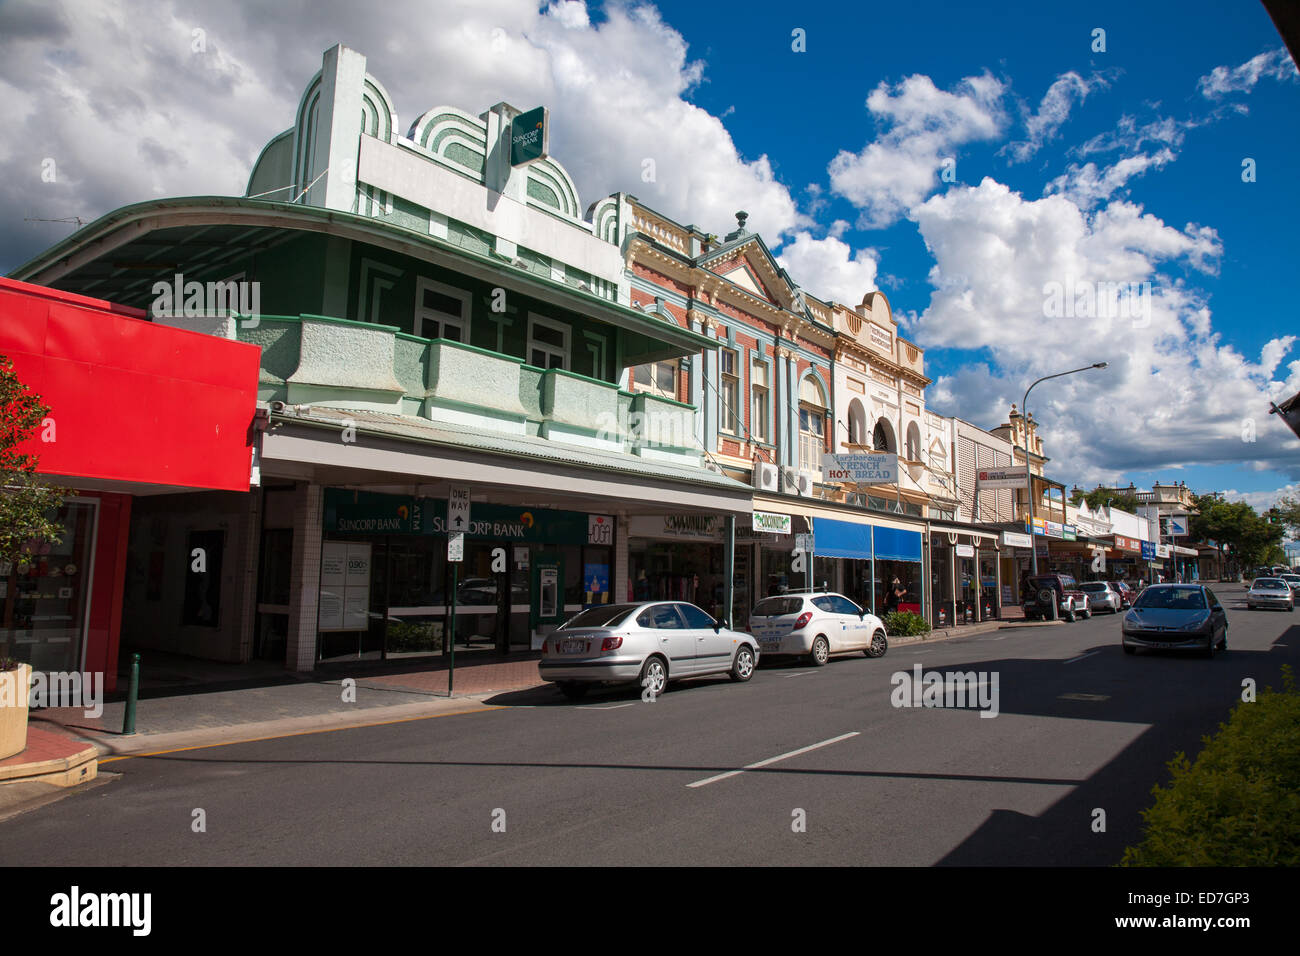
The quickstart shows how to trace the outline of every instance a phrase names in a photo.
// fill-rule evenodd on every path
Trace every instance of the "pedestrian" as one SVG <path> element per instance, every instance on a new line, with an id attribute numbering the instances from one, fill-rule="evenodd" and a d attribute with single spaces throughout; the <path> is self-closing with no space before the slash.
<path id="1" fill-rule="evenodd" d="M 893 577 L 889 591 L 886 596 L 885 607 L 886 614 L 897 611 L 902 599 L 906 594 L 906 590 L 902 585 L 898 577 Z"/>

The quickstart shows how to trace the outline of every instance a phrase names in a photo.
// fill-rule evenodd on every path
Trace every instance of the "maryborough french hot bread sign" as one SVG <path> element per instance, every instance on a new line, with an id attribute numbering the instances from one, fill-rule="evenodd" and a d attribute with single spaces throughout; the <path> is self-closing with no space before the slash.
<path id="1" fill-rule="evenodd" d="M 511 123 L 510 132 L 510 161 L 512 166 L 521 166 L 536 162 L 547 157 L 549 145 L 549 121 L 548 110 L 544 107 L 539 107 L 514 117 Z"/>

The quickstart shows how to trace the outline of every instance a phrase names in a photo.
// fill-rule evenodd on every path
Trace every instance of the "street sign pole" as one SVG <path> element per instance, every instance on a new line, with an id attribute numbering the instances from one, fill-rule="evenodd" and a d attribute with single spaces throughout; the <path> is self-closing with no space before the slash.
<path id="1" fill-rule="evenodd" d="M 454 680 L 454 665 L 456 630 L 456 616 L 459 562 L 452 562 L 452 574 L 451 611 L 449 623 L 450 641 L 450 658 L 449 673 L 448 696 L 452 695 Z"/>

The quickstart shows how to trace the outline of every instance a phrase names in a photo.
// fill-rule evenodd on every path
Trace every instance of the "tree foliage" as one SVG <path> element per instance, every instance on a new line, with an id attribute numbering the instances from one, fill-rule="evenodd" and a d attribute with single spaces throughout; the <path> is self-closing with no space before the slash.
<path id="1" fill-rule="evenodd" d="M 0 560 L 21 562 L 34 542 L 57 542 L 63 529 L 52 517 L 68 491 L 47 485 L 37 474 L 38 455 L 19 452 L 18 447 L 32 438 L 48 416 L 51 409 L 17 377 L 11 360 L 0 354 Z"/>
<path id="2" fill-rule="evenodd" d="M 1269 522 L 1245 502 L 1228 502 L 1216 495 L 1202 495 L 1194 498 L 1194 506 L 1197 513 L 1192 516 L 1190 529 L 1193 540 L 1214 541 L 1221 545 L 1228 545 L 1242 568 L 1246 569 L 1266 563 L 1271 555 L 1280 550 L 1285 525 Z"/>
<path id="3" fill-rule="evenodd" d="M 1071 495 L 1071 503 L 1077 505 L 1082 501 L 1086 501 L 1090 509 L 1095 511 L 1099 508 L 1108 506 L 1129 513 L 1136 513 L 1138 502 L 1134 494 L 1114 490 L 1099 485 L 1091 491 L 1083 492 L 1080 488 Z"/>

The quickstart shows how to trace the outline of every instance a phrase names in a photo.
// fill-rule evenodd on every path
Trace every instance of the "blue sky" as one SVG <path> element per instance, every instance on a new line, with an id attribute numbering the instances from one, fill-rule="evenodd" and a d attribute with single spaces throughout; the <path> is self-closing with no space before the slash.
<path id="1" fill-rule="evenodd" d="M 1104 359 L 1111 368 L 1040 385 L 1032 397 L 1057 477 L 1068 482 L 1183 480 L 1198 490 L 1234 491 L 1259 507 L 1300 488 L 1300 443 L 1266 407 L 1300 388 L 1300 329 L 1289 281 L 1297 251 L 1290 220 L 1300 205 L 1298 80 L 1262 4 L 1191 3 L 872 5 L 535 3 L 530 0 L 399 0 L 372 10 L 338 0 L 100 2 L 8 0 L 0 5 L 0 120 L 11 133 L 0 145 L 0 209 L 13 227 L 0 237 L 0 271 L 8 271 L 66 233 L 67 226 L 23 222 L 24 217 L 93 217 L 151 196 L 240 193 L 262 144 L 285 127 L 324 50 L 339 41 L 359 51 L 396 101 L 401 130 L 426 109 L 446 103 L 475 113 L 498 101 L 552 108 L 552 153 L 576 178 L 584 204 L 615 190 L 629 191 L 670 216 L 723 234 L 740 208 L 809 292 L 852 304 L 877 285 L 886 292 L 909 337 L 926 347 L 930 406 L 992 428 L 1035 377 Z M 1109 282 L 1151 288 L 1144 319 L 1098 314 L 1070 320 L 1046 315 L 1044 283 Z M 60 181 L 45 185 L 31 175 L 48 156 L 59 162 Z M 1242 182 L 1242 160 L 1255 161 L 1256 182 Z M 643 179 L 644 159 L 656 159 L 658 177 Z M 1096 28 L 1105 30 L 1105 52 L 1092 50 Z M 794 30 L 804 30 L 806 51 L 792 50 Z"/>

